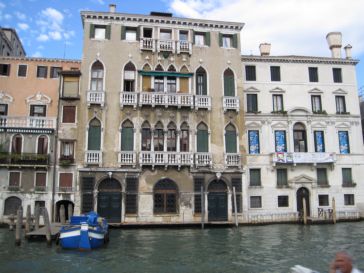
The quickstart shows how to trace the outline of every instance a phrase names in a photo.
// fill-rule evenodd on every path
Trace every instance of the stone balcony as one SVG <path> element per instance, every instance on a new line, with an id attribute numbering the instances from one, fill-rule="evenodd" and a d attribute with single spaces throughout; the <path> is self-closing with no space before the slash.
<path id="1" fill-rule="evenodd" d="M 239 112 L 240 105 L 239 101 L 239 97 L 235 97 L 225 96 L 223 98 L 223 106 L 224 112 L 231 110 Z"/>
<path id="2" fill-rule="evenodd" d="M 144 152 L 140 152 L 139 158 L 139 162 L 140 166 L 147 165 L 151 165 L 152 167 L 157 166 L 165 166 L 166 168 L 170 166 L 176 166 L 179 168 L 183 166 L 187 166 L 192 167 L 193 165 L 193 153 L 187 152 L 152 152 L 142 151 Z"/>
<path id="3" fill-rule="evenodd" d="M 141 38 L 140 41 L 140 49 L 143 50 L 155 52 L 165 52 L 178 53 L 176 54 L 183 53 L 187 53 L 192 54 L 192 43 L 188 41 L 184 41 L 180 40 L 179 41 L 171 40 L 164 40 L 149 38 Z"/>
<path id="4" fill-rule="evenodd" d="M 93 91 L 89 90 L 88 92 L 87 90 L 87 104 L 89 108 L 90 106 L 91 105 L 99 105 L 102 107 L 104 107 L 105 101 L 105 91 Z"/>
<path id="5" fill-rule="evenodd" d="M 195 107 L 197 110 L 200 109 L 206 109 L 211 110 L 211 98 L 210 96 L 200 95 L 196 95 L 195 98 Z"/>
<path id="6" fill-rule="evenodd" d="M 102 152 L 100 151 L 86 151 L 85 156 L 85 164 L 90 165 L 98 165 L 100 166 L 102 162 Z"/>
<path id="7" fill-rule="evenodd" d="M 212 154 L 210 153 L 195 153 L 195 165 L 197 168 L 200 167 L 212 167 Z"/>
<path id="8" fill-rule="evenodd" d="M 180 108 L 183 107 L 189 107 L 193 110 L 194 104 L 193 95 L 189 94 L 174 93 L 154 92 L 141 92 L 139 96 L 139 105 L 142 106 L 144 105 L 149 106 L 156 107 L 154 106 L 174 107 Z"/>
<path id="9" fill-rule="evenodd" d="M 225 161 L 225 166 L 230 167 L 236 167 L 241 168 L 241 155 L 237 153 L 228 153 L 224 155 Z"/>
<path id="10" fill-rule="evenodd" d="M 45 167 L 49 165 L 49 155 L 45 154 L 27 153 L 6 153 L 2 152 L 1 154 L 0 152 L 0 164 L 3 165 L 27 166 L 33 166 L 31 167 L 39 166 L 43 166 Z"/>
<path id="11" fill-rule="evenodd" d="M 135 167 L 137 162 L 137 153 L 132 151 L 122 151 L 118 153 L 118 163 L 121 165 L 129 165 Z"/>
<path id="12" fill-rule="evenodd" d="M 138 93 L 134 92 L 120 92 L 120 107 L 122 108 L 125 106 L 133 106 L 133 108 L 136 108 L 138 103 Z"/>
<path id="13" fill-rule="evenodd" d="M 285 152 L 277 152 L 272 154 L 272 161 L 274 165 L 277 164 L 314 164 L 314 165 L 322 163 L 335 163 L 336 161 L 336 154 L 334 153 L 322 153 L 316 152 L 318 153 L 308 152 L 295 152 L 291 153 Z"/>
<path id="14" fill-rule="evenodd" d="M 10 116 L 0 116 L 0 128 L 24 128 L 35 129 L 33 128 L 42 129 L 55 129 L 56 127 L 56 118 L 40 117 L 26 116 L 22 117 Z"/>

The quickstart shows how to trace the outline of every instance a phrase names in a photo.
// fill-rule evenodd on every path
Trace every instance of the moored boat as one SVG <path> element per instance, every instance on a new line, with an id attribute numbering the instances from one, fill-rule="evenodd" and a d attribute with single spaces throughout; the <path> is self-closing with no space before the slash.
<path id="1" fill-rule="evenodd" d="M 62 226 L 60 230 L 59 241 L 62 248 L 71 249 L 79 249 L 88 250 L 98 248 L 104 245 L 108 240 L 108 225 L 106 219 L 102 218 L 95 212 L 90 212 L 85 215 L 75 216 L 71 216 L 70 225 Z"/>

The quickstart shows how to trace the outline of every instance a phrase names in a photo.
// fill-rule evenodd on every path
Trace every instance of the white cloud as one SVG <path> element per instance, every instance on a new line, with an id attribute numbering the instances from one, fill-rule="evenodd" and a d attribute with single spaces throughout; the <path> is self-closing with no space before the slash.
<path id="1" fill-rule="evenodd" d="M 6 20 L 10 20 L 12 17 L 10 14 L 6 14 L 2 17 Z"/>
<path id="2" fill-rule="evenodd" d="M 42 53 L 40 51 L 36 51 L 33 55 L 32 53 L 32 57 L 42 57 Z"/>
<path id="3" fill-rule="evenodd" d="M 58 40 L 62 40 L 63 26 L 64 15 L 59 11 L 53 8 L 46 8 L 40 12 L 39 17 L 36 21 L 36 23 L 39 27 L 39 34 L 37 40 L 39 41 Z"/>
<path id="4" fill-rule="evenodd" d="M 92 2 L 102 5 L 106 5 L 105 4 L 104 0 L 92 0 Z"/>
<path id="5" fill-rule="evenodd" d="M 22 30 L 27 30 L 29 27 L 29 25 L 25 23 L 18 23 L 18 28 Z"/>
<path id="6" fill-rule="evenodd" d="M 67 31 L 63 33 L 63 35 L 66 40 L 70 39 L 70 38 L 75 36 L 75 31 L 71 30 L 72 31 Z"/>
<path id="7" fill-rule="evenodd" d="M 26 18 L 26 15 L 20 12 L 17 11 L 14 13 L 16 17 L 20 20 L 26 20 L 27 16 Z"/>
<path id="8" fill-rule="evenodd" d="M 40 50 L 41 50 L 45 48 L 43 45 L 40 45 L 36 48 Z"/>
<path id="9" fill-rule="evenodd" d="M 350 2 L 339 0 L 244 0 L 170 0 L 170 10 L 180 16 L 216 20 L 242 22 L 246 24 L 241 33 L 243 54 L 259 54 L 259 43 L 268 42 L 272 44 L 272 55 L 308 55 L 331 56 L 325 38 L 327 33 L 333 31 L 341 31 L 343 35 L 343 45 L 350 43 L 353 47 L 354 56 L 364 52 L 364 41 L 362 37 L 362 29 L 364 29 L 363 0 L 351 0 Z"/>
<path id="10" fill-rule="evenodd" d="M 37 41 L 44 42 L 49 40 L 49 39 L 48 35 L 44 34 L 40 34 L 37 38 Z"/>
<path id="11" fill-rule="evenodd" d="M 0 2 L 0 9 L 4 9 L 6 6 L 4 3 Z"/>
<path id="12" fill-rule="evenodd" d="M 54 32 L 49 32 L 49 37 L 54 40 L 61 40 L 62 38 L 62 37 L 61 33 L 57 31 L 52 31 Z"/>

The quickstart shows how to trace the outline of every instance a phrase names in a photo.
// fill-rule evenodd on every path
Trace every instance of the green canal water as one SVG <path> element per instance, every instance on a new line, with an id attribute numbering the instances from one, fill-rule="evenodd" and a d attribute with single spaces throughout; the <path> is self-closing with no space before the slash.
<path id="1" fill-rule="evenodd" d="M 14 246 L 14 233 L 4 229 L 0 229 L 0 273 L 65 272 L 129 273 L 138 272 L 165 273 L 184 272 L 214 272 L 228 273 L 232 272 L 247 273 L 284 273 L 289 272 L 289 268 L 297 264 L 312 268 L 322 273 L 328 271 L 328 266 L 335 253 L 340 250 L 346 250 L 354 256 L 359 269 L 364 269 L 364 221 L 354 223 L 341 223 L 334 225 L 316 225 L 312 226 L 288 225 L 244 226 L 237 229 L 233 228 L 187 229 L 138 229 L 130 230 L 112 229 L 110 235 L 110 242 L 107 247 L 89 252 L 67 251 L 61 249 L 57 246 L 47 247 L 45 242 L 24 242 L 20 247 Z"/>

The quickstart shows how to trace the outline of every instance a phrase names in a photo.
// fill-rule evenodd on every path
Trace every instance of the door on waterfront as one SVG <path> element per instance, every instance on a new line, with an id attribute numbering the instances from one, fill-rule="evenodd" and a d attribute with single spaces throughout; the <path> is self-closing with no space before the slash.
<path id="1" fill-rule="evenodd" d="M 121 184 L 115 179 L 110 178 L 102 181 L 99 185 L 98 190 L 97 207 L 97 211 L 100 216 L 105 218 L 111 223 L 121 223 L 121 200 L 122 202 L 121 193 Z"/>
<path id="2" fill-rule="evenodd" d="M 227 197 L 227 187 L 224 181 L 220 180 L 215 180 L 209 184 L 208 189 L 208 221 L 226 221 L 228 220 Z"/>
<path id="3" fill-rule="evenodd" d="M 61 200 L 56 203 L 56 222 L 61 222 L 60 214 L 60 210 L 62 205 L 64 206 L 65 214 L 65 219 L 66 221 L 69 220 L 71 215 L 69 215 L 68 206 L 72 207 L 72 209 L 71 213 L 73 214 L 74 208 L 74 203 L 68 200 Z M 38 203 L 39 205 L 42 203 Z"/>
<path id="4" fill-rule="evenodd" d="M 307 216 L 310 216 L 310 205 L 309 190 L 306 188 L 303 187 L 299 189 L 298 190 L 296 194 L 297 202 L 297 210 L 303 217 L 303 200 L 304 198 L 306 202 L 306 206 Z"/>

